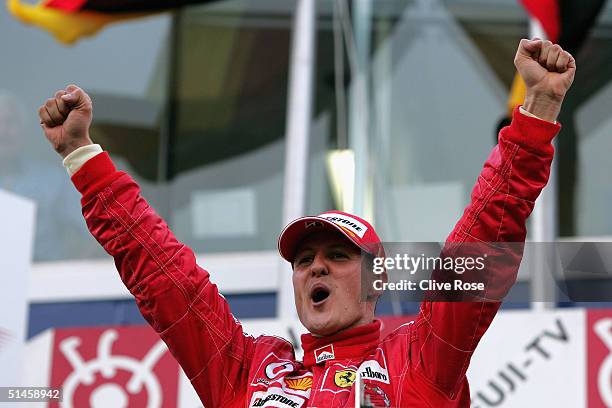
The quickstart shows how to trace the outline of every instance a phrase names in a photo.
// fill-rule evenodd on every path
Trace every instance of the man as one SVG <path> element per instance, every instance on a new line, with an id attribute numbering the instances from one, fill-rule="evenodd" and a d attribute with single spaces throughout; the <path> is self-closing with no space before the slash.
<path id="1" fill-rule="evenodd" d="M 196 265 L 193 252 L 175 239 L 166 225 L 139 194 L 138 185 L 126 174 L 116 171 L 108 155 L 90 140 L 87 132 L 92 119 L 92 102 L 82 90 L 72 84 L 49 100 L 39 109 L 41 124 L 48 140 L 62 157 L 76 187 L 82 194 L 83 213 L 92 234 L 114 258 L 122 279 L 135 298 L 144 317 L 161 336 L 186 373 L 206 407 L 342 407 L 355 405 L 357 381 L 371 405 L 400 407 L 468 407 L 470 402 L 466 372 L 472 353 L 500 306 L 500 302 L 423 302 L 418 318 L 380 340 L 380 322 L 374 319 L 375 302 L 380 293 L 368 289 L 366 301 L 361 301 L 360 274 L 363 256 L 379 256 L 382 252 L 381 242 L 371 225 L 356 216 L 335 211 L 295 220 L 279 236 L 280 255 L 292 264 L 296 307 L 301 321 L 311 333 L 303 335 L 304 361 L 296 361 L 291 343 L 273 336 L 252 337 L 245 335 L 207 273 Z M 524 242 L 525 222 L 540 191 L 547 183 L 553 152 L 551 142 L 561 127 L 555 122 L 565 95 L 572 83 L 576 67 L 573 57 L 556 45 L 540 40 L 522 40 L 514 62 L 529 88 L 524 106 L 515 112 L 512 125 L 501 131 L 498 146 L 493 150 L 472 192 L 472 200 L 447 242 Z M 514 265 L 504 279 L 513 282 L 519 265 Z"/>

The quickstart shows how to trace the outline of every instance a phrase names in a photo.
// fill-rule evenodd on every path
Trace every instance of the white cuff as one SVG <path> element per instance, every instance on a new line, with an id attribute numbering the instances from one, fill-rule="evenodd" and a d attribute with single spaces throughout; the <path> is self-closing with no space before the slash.
<path id="1" fill-rule="evenodd" d="M 102 147 L 97 144 L 90 144 L 92 145 L 83 146 L 78 148 L 65 157 L 63 161 L 63 164 L 67 171 L 70 176 L 72 176 L 90 159 L 94 157 L 103 151 Z"/>
<path id="2" fill-rule="evenodd" d="M 536 119 L 545 120 L 543 119 L 542 119 L 537 116 L 526 110 L 521 106 L 519 108 L 520 113 L 529 117 L 536 118 Z M 557 121 L 556 121 L 552 123 L 555 123 L 556 125 Z"/>

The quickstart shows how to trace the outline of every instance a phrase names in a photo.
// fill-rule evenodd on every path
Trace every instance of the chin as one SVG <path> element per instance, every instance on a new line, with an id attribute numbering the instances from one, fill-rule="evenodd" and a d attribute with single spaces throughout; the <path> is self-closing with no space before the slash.
<path id="1" fill-rule="evenodd" d="M 309 319 L 303 323 L 310 333 L 317 336 L 327 336 L 332 334 L 340 330 L 341 325 L 337 322 L 333 322 L 331 318 L 322 318 L 320 316 Z"/>
<path id="2" fill-rule="evenodd" d="M 306 322 L 305 326 L 312 335 L 323 337 L 332 335 L 347 328 L 351 326 L 351 321 L 346 321 L 338 319 L 334 319 L 331 317 L 322 319 L 315 317 Z"/>
<path id="3" fill-rule="evenodd" d="M 341 329 L 331 326 L 325 326 L 321 327 L 315 326 L 310 326 L 312 327 L 307 327 L 310 333 L 316 336 L 322 337 L 329 336 L 339 331 Z"/>
<path id="4" fill-rule="evenodd" d="M 320 337 L 332 335 L 353 325 L 360 320 L 360 315 L 353 310 L 341 308 L 338 310 L 333 303 L 329 302 L 319 308 L 312 308 L 310 304 L 306 305 L 302 309 L 298 311 L 298 315 L 304 327 L 312 334 Z"/>

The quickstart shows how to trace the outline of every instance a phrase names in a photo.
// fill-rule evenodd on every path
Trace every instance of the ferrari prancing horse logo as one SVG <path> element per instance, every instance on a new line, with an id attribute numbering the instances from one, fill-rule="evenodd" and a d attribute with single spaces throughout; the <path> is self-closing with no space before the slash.
<path id="1" fill-rule="evenodd" d="M 336 371 L 334 378 L 335 384 L 339 387 L 343 388 L 347 388 L 352 386 L 356 379 L 356 371 L 351 369 L 342 370 Z"/>

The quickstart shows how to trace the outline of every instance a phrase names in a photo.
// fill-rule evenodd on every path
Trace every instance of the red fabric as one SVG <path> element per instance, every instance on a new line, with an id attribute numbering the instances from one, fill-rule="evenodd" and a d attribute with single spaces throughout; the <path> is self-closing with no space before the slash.
<path id="1" fill-rule="evenodd" d="M 240 324 L 231 314 L 228 304 L 211 281 L 209 273 L 198 266 L 193 251 L 178 241 L 165 223 L 140 195 L 139 187 L 128 175 L 115 171 L 107 155 L 99 155 L 83 166 L 73 179 L 79 190 L 85 193 L 83 212 L 91 232 L 113 257 L 121 278 L 134 297 L 144 317 L 166 343 L 188 377 L 206 407 L 284 406 L 303 407 L 335 407 L 354 406 L 356 372 L 362 376 L 366 394 L 380 403 L 395 407 L 470 407 L 470 397 L 466 371 L 474 350 L 499 308 L 499 302 L 424 302 L 415 321 L 401 326 L 381 340 L 373 340 L 380 335 L 376 324 L 355 329 L 350 340 L 351 354 L 337 354 L 329 347 L 324 359 L 310 367 L 296 360 L 292 344 L 275 336 L 250 337 L 244 333 Z M 503 130 L 473 189 L 470 203 L 448 239 L 449 243 L 478 242 L 523 242 L 526 235 L 525 223 L 541 190 L 548 180 L 553 151 L 550 142 L 559 130 L 559 126 L 527 117 L 515 111 L 513 124 Z M 519 262 L 501 271 L 509 282 L 515 281 Z M 346 346 L 347 338 L 326 339 L 324 346 Z M 304 346 L 311 350 L 313 345 L 307 335 Z M 359 342 L 363 345 L 361 354 L 356 352 Z"/>
<path id="2" fill-rule="evenodd" d="M 547 35 L 549 40 L 556 43 L 559 39 L 561 31 L 561 25 L 560 8 L 557 0 L 520 0 L 523 5 L 531 16 L 539 21 Z"/>
<path id="3" fill-rule="evenodd" d="M 83 8 L 83 7 L 87 2 L 87 0 L 49 0 L 44 4 L 48 7 L 57 9 L 68 12 L 74 12 L 78 11 Z"/>
<path id="4" fill-rule="evenodd" d="M 356 327 L 342 332 L 333 336 L 318 338 L 309 333 L 302 335 L 301 339 L 304 356 L 303 362 L 305 367 L 309 368 L 317 364 L 317 357 L 320 356 L 320 352 L 326 350 L 328 345 L 334 346 L 329 348 L 335 359 L 340 359 L 344 360 L 358 358 L 373 351 L 379 343 L 381 330 L 381 321 L 376 321 L 370 324 Z"/>
<path id="5" fill-rule="evenodd" d="M 82 195 L 81 204 L 85 205 L 87 201 L 103 187 L 109 184 L 124 173 L 117 172 L 107 152 L 102 152 L 86 162 L 78 172 L 73 175 L 71 179 L 77 189 Z"/>

